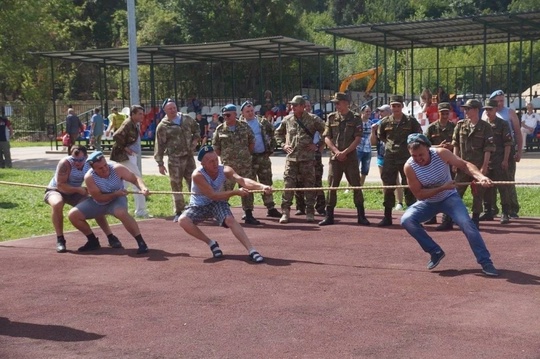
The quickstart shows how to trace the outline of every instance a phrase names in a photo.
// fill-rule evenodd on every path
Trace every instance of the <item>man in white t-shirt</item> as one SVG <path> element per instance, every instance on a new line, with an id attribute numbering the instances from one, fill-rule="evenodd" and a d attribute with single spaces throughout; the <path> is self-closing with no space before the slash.
<path id="1" fill-rule="evenodd" d="M 526 137 L 534 132 L 535 129 L 540 122 L 540 115 L 535 112 L 532 103 L 526 104 L 527 112 L 522 115 L 521 124 L 521 130 L 523 141 L 523 150 L 527 149 L 526 148 Z"/>

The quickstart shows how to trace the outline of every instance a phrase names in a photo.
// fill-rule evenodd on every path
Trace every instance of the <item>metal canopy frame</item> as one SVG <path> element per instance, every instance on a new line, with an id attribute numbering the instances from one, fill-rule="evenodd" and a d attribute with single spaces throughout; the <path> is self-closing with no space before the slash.
<path id="1" fill-rule="evenodd" d="M 533 12 L 497 14 L 415 21 L 410 22 L 379 24 L 369 24 L 353 26 L 346 26 L 320 29 L 329 34 L 394 50 L 401 50 L 410 49 L 413 42 L 415 48 L 441 48 L 446 47 L 514 42 L 525 40 L 535 40 L 540 39 L 540 11 Z"/>
<path id="2" fill-rule="evenodd" d="M 138 64 L 147 65 L 158 65 L 165 64 L 169 65 L 208 62 L 239 62 L 264 59 L 271 59 L 283 57 L 293 57 L 297 58 L 324 55 L 332 55 L 339 56 L 354 53 L 349 51 L 333 49 L 325 46 L 318 45 L 305 41 L 283 36 L 270 37 L 218 42 L 193 44 L 140 46 L 137 50 L 138 58 Z M 45 57 L 70 61 L 129 67 L 129 48 L 113 48 L 65 51 L 35 52 L 33 54 Z"/>
<path id="3" fill-rule="evenodd" d="M 334 45 L 336 41 L 336 36 L 376 46 L 376 62 L 375 66 L 379 66 L 379 47 L 383 47 L 385 81 L 384 85 L 385 101 L 387 100 L 387 63 L 386 50 L 390 49 L 395 51 L 410 50 L 411 68 L 411 74 L 414 69 L 414 48 L 437 48 L 437 87 L 439 82 L 439 48 L 472 45 L 483 45 L 484 61 L 482 69 L 482 91 L 485 98 L 487 89 L 486 80 L 486 60 L 487 44 L 508 43 L 508 69 L 509 71 L 510 42 L 520 42 L 520 64 L 522 68 L 522 51 L 523 41 L 530 41 L 532 46 L 533 42 L 540 39 L 540 11 L 505 13 L 425 20 L 395 23 L 370 24 L 319 29 L 334 36 Z M 414 76 L 411 76 L 411 103 L 414 98 Z M 520 70 L 520 89 L 523 82 L 523 74 Z M 529 56 L 532 70 L 532 50 Z M 510 83 L 509 75 L 506 83 Z M 396 73 L 393 78 L 398 78 Z"/>

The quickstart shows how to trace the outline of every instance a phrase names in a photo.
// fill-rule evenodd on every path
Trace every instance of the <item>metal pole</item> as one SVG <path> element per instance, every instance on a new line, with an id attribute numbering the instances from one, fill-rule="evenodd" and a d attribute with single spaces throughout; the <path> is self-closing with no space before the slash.
<path id="1" fill-rule="evenodd" d="M 105 103 L 105 107 L 107 108 L 109 107 L 108 102 L 108 91 L 107 80 L 106 63 L 104 59 L 103 70 L 103 76 L 104 90 L 105 94 L 104 95 Z M 103 96 L 99 96 L 102 98 L 103 98 Z"/>
<path id="2" fill-rule="evenodd" d="M 482 97 L 484 101 L 487 97 L 486 95 L 487 91 L 487 71 L 486 67 L 487 59 L 487 25 L 484 24 L 484 29 L 483 50 L 483 55 L 482 76 Z"/>
<path id="3" fill-rule="evenodd" d="M 507 47 L 507 87 L 506 91 L 507 101 L 509 104 L 510 97 L 511 79 L 511 75 L 510 56 L 510 33 L 508 34 Z"/>
<path id="4" fill-rule="evenodd" d="M 334 33 L 333 38 L 333 44 L 334 50 L 333 48 L 334 60 L 334 87 L 337 93 L 338 90 L 339 92 L 339 86 L 338 61 L 338 57 L 336 52 L 337 50 L 337 37 Z"/>
<path id="5" fill-rule="evenodd" d="M 388 93 L 387 84 L 388 80 L 387 75 L 388 66 L 387 65 L 387 35 L 388 34 L 384 33 L 384 50 L 383 54 L 384 70 L 384 103 L 387 103 L 388 98 L 387 93 Z"/>
<path id="6" fill-rule="evenodd" d="M 211 60 L 210 65 L 210 82 L 211 86 L 210 87 L 211 105 L 213 108 L 214 104 L 214 95 L 213 91 L 214 87 L 213 82 L 214 82 L 213 73 L 213 63 Z"/>
<path id="7" fill-rule="evenodd" d="M 531 103 L 533 96 L 532 90 L 533 82 L 533 42 L 531 39 L 530 43 L 529 60 L 530 61 L 529 66 L 529 87 L 530 91 L 529 96 L 530 96 L 529 100 Z"/>
<path id="8" fill-rule="evenodd" d="M 415 42 L 411 41 L 411 103 L 411 115 L 414 116 L 414 107 L 412 104 L 414 100 L 414 43 Z"/>
<path id="9" fill-rule="evenodd" d="M 326 116 L 326 107 L 323 103 L 322 86 L 323 86 L 322 79 L 323 74 L 322 70 L 322 66 L 321 55 L 319 51 L 317 57 L 318 55 L 319 73 L 319 103 L 322 111 L 323 110 L 322 108 L 323 104 L 325 107 L 324 111 L 321 113 L 324 113 Z"/>
<path id="10" fill-rule="evenodd" d="M 302 94 L 303 84 L 303 64 L 302 57 L 300 57 L 299 60 L 299 84 L 300 92 L 298 93 Z"/>
<path id="11" fill-rule="evenodd" d="M 53 59 L 51 56 L 50 60 L 51 72 L 52 98 L 53 110 L 54 132 L 54 138 L 56 138 L 57 134 L 57 118 L 56 99 L 56 95 L 54 77 L 55 77 L 54 72 L 54 66 Z M 56 150 L 58 150 L 58 143 L 59 142 L 55 141 Z M 51 151 L 52 149 L 52 143 L 53 139 L 51 139 Z"/>
<path id="12" fill-rule="evenodd" d="M 151 107 L 152 109 L 156 107 L 155 85 L 155 75 L 154 71 L 153 54 L 151 54 L 150 59 L 151 59 L 150 64 L 150 82 L 151 102 Z M 134 103 L 132 98 L 131 104 L 132 103 Z"/>
<path id="13" fill-rule="evenodd" d="M 378 107 L 379 105 L 378 95 L 379 93 L 379 82 L 378 80 L 375 84 L 375 92 L 376 90 L 375 97 L 375 101 L 374 99 L 376 106 L 374 107 Z M 376 46 L 375 63 L 375 68 L 378 69 L 379 65 L 379 46 Z"/>
<path id="14" fill-rule="evenodd" d="M 174 97 L 175 103 L 178 103 L 178 97 L 177 78 L 177 67 L 176 56 L 177 55 L 173 56 L 173 81 L 174 93 Z"/>
<path id="15" fill-rule="evenodd" d="M 231 72 L 232 80 L 232 102 L 233 104 L 236 103 L 235 100 L 236 93 L 235 92 L 235 64 L 236 63 L 232 62 L 232 74 Z"/>
<path id="16" fill-rule="evenodd" d="M 279 82 L 280 80 L 279 89 L 279 95 L 280 97 L 279 102 L 280 106 L 282 104 L 283 96 L 283 68 L 282 61 L 281 44 L 278 44 L 278 51 L 279 71 Z"/>
<path id="17" fill-rule="evenodd" d="M 98 74 L 99 72 L 98 79 L 98 91 L 99 95 L 100 103 L 101 108 L 103 109 L 104 106 L 103 105 L 102 84 L 102 67 L 100 63 L 98 66 Z"/>
<path id="18" fill-rule="evenodd" d="M 440 85 L 440 50 L 437 46 L 436 51 L 436 80 L 437 92 Z M 440 103 L 440 101 L 442 100 L 438 99 Z M 448 89 L 447 90 L 448 92 Z"/>
<path id="19" fill-rule="evenodd" d="M 392 92 L 397 93 L 398 93 L 397 89 L 398 81 L 397 71 L 398 65 L 398 52 L 396 49 L 394 52 L 394 91 Z M 385 102 L 386 104 L 386 101 Z"/>
<path id="20" fill-rule="evenodd" d="M 136 104 L 140 104 L 139 93 L 138 65 L 137 54 L 136 31 L 135 4 L 135 0 L 127 0 L 128 22 L 128 32 L 129 54 L 130 87 L 130 102 L 132 105 Z"/>
<path id="21" fill-rule="evenodd" d="M 122 103 L 122 107 L 125 107 L 125 85 L 124 72 L 124 68 L 122 65 L 121 70 L 121 85 Z M 105 116 L 108 116 L 108 109 L 105 109 L 104 112 Z"/>
<path id="22" fill-rule="evenodd" d="M 521 110 L 523 106 L 522 105 L 522 95 L 521 95 L 523 87 L 523 39 L 520 35 L 520 41 L 519 62 L 519 70 L 520 68 L 519 75 L 519 85 L 517 93 L 518 93 L 519 99 L 519 110 Z M 522 26 L 521 25 L 521 29 L 522 31 Z M 521 31 L 520 31 L 521 34 L 523 32 Z"/>
<path id="23" fill-rule="evenodd" d="M 262 102 L 265 100 L 264 99 L 263 86 L 263 76 L 262 57 L 262 53 L 259 49 L 259 74 L 259 103 L 261 104 L 261 108 L 266 104 Z"/>

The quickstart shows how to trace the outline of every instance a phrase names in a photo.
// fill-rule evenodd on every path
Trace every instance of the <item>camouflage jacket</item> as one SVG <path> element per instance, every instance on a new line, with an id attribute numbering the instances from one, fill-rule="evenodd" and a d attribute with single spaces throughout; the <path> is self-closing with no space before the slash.
<path id="1" fill-rule="evenodd" d="M 181 113 L 178 114 L 181 116 L 181 124 L 179 125 L 175 124 L 166 117 L 162 119 L 156 129 L 154 157 L 159 166 L 164 164 L 163 160 L 164 154 L 170 157 L 181 157 L 190 155 L 193 155 L 193 141 L 200 139 L 200 129 L 196 120 L 191 117 Z"/>
<path id="2" fill-rule="evenodd" d="M 113 139 L 115 141 L 111 151 L 110 159 L 117 162 L 123 162 L 129 160 L 127 153 L 126 154 L 125 149 L 135 143 L 140 135 L 139 134 L 139 130 L 137 126 L 131 119 L 126 119 L 122 124 L 117 130 L 114 134 Z"/>
<path id="3" fill-rule="evenodd" d="M 315 159 L 315 151 L 310 150 L 309 147 L 313 142 L 313 136 L 317 131 L 322 135 L 325 130 L 325 126 L 324 121 L 317 116 L 304 111 L 300 120 L 311 133 L 311 135 L 309 134 L 298 124 L 294 114 L 284 117 L 278 128 L 275 131 L 275 135 L 278 145 L 282 146 L 286 144 L 292 147 L 293 151 L 289 154 L 287 154 L 287 159 L 291 161 L 306 161 Z"/>
<path id="4" fill-rule="evenodd" d="M 215 150 L 219 152 L 223 164 L 236 168 L 238 163 L 244 163 L 251 166 L 251 152 L 255 142 L 255 138 L 253 132 L 247 123 L 244 121 L 237 120 L 233 131 L 225 122 L 219 125 L 214 132 L 212 144 Z"/>
<path id="5" fill-rule="evenodd" d="M 377 135 L 385 144 L 385 158 L 389 158 L 406 159 L 410 157 L 407 147 L 407 138 L 409 134 L 416 133 L 422 133 L 422 129 L 417 120 L 413 117 L 402 114 L 402 118 L 396 123 L 394 120 L 393 114 L 382 119 L 378 129 Z"/>
<path id="6" fill-rule="evenodd" d="M 496 149 L 493 140 L 493 132 L 491 126 L 486 121 L 480 120 L 474 127 L 469 119 L 465 119 L 458 122 L 454 131 L 453 140 L 453 146 L 459 148 L 460 156 L 463 159 L 472 163 L 480 168 L 482 166 L 484 158 L 484 152 L 492 152 Z"/>
<path id="7" fill-rule="evenodd" d="M 338 112 L 334 112 L 329 115 L 325 130 L 323 136 L 332 140 L 335 146 L 341 151 L 346 150 L 357 137 L 361 137 L 363 133 L 363 124 L 360 115 L 351 111 L 350 111 L 345 115 L 343 115 Z M 356 151 L 353 151 L 354 155 L 356 156 Z"/>
<path id="8" fill-rule="evenodd" d="M 255 116 L 260 126 L 265 148 L 265 153 L 272 154 L 274 150 L 277 145 L 275 138 L 273 125 L 267 120 L 264 118 L 259 116 Z M 243 121 L 247 123 L 247 120 L 242 116 L 240 116 L 239 121 Z"/>
<path id="9" fill-rule="evenodd" d="M 438 145 L 445 141 L 448 143 L 452 143 L 452 139 L 455 126 L 453 122 L 449 121 L 445 127 L 441 127 L 439 119 L 437 121 L 430 124 L 427 128 L 425 132 L 426 137 L 428 138 L 433 145 Z"/>

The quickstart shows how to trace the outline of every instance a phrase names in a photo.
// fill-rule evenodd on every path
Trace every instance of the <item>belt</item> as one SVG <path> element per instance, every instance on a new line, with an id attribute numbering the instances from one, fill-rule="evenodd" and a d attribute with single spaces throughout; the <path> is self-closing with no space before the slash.
<path id="1" fill-rule="evenodd" d="M 252 153 L 252 156 L 259 156 L 266 155 L 266 152 L 262 152 L 264 153 Z"/>

